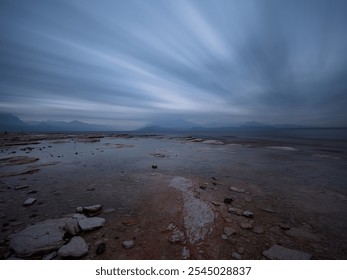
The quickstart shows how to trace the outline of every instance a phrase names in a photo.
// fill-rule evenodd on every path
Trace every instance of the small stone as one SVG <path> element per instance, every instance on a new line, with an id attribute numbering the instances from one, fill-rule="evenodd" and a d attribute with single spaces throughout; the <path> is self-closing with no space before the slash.
<path id="1" fill-rule="evenodd" d="M 96 253 L 96 255 L 99 255 L 105 252 L 106 246 L 107 245 L 103 242 L 101 243 L 97 246 Z"/>
<path id="2" fill-rule="evenodd" d="M 79 222 L 79 226 L 80 226 L 82 230 L 86 231 L 91 230 L 93 230 L 100 227 L 105 223 L 105 219 L 97 217 L 93 217 L 95 218 L 89 218 L 81 219 Z"/>
<path id="3" fill-rule="evenodd" d="M 190 258 L 190 251 L 187 247 L 183 247 L 182 252 L 182 259 L 185 260 Z"/>
<path id="4" fill-rule="evenodd" d="M 224 234 L 229 237 L 230 236 L 236 233 L 236 230 L 234 228 L 230 227 L 224 227 Z"/>
<path id="5" fill-rule="evenodd" d="M 152 165 L 152 169 L 157 169 L 157 165 Z"/>
<path id="6" fill-rule="evenodd" d="M 135 245 L 135 244 L 134 240 L 128 240 L 123 242 L 122 241 L 122 246 L 126 249 L 128 250 L 134 247 Z"/>
<path id="7" fill-rule="evenodd" d="M 234 214 L 238 215 L 242 215 L 243 213 L 244 212 L 240 209 L 232 207 L 229 207 L 228 210 L 228 212 Z"/>
<path id="8" fill-rule="evenodd" d="M 279 223 L 279 225 L 283 230 L 287 230 L 291 228 L 290 227 L 288 224 L 283 223 Z"/>
<path id="9" fill-rule="evenodd" d="M 262 211 L 274 214 L 275 213 L 276 213 L 273 209 L 269 208 L 261 208 Z"/>
<path id="10" fill-rule="evenodd" d="M 36 201 L 36 199 L 34 198 L 29 198 L 22 204 L 25 206 L 29 206 L 35 203 Z"/>
<path id="11" fill-rule="evenodd" d="M 253 230 L 253 232 L 259 234 L 263 234 L 264 232 L 264 228 L 260 226 L 255 226 Z"/>
<path id="12" fill-rule="evenodd" d="M 207 187 L 205 186 L 199 186 L 200 189 L 205 190 L 206 190 Z"/>
<path id="13" fill-rule="evenodd" d="M 311 259 L 311 255 L 307 253 L 295 250 L 283 247 L 279 245 L 274 245 L 269 249 L 265 251 L 263 251 L 263 255 L 269 259 L 274 260 L 307 260 Z"/>
<path id="14" fill-rule="evenodd" d="M 78 236 L 74 236 L 68 244 L 62 246 L 58 251 L 58 256 L 63 257 L 72 257 L 76 258 L 81 257 L 86 254 L 88 253 L 88 246 L 82 237 Z"/>
<path id="15" fill-rule="evenodd" d="M 173 234 L 169 237 L 168 241 L 171 243 L 178 243 L 184 240 L 184 233 L 180 231 L 176 226 L 175 228 L 172 233 Z"/>
<path id="16" fill-rule="evenodd" d="M 243 210 L 242 215 L 248 218 L 253 218 L 254 217 L 254 213 L 250 211 L 246 210 L 248 211 L 244 211 Z"/>
<path id="17" fill-rule="evenodd" d="M 241 258 L 242 258 L 240 254 L 236 252 L 233 252 L 232 254 L 232 258 L 239 260 L 241 260 Z"/>
<path id="18" fill-rule="evenodd" d="M 233 219 L 232 219 L 229 217 L 223 217 L 226 223 L 233 223 L 234 222 Z"/>
<path id="19" fill-rule="evenodd" d="M 89 216 L 94 216 L 99 214 L 102 208 L 102 205 L 98 204 L 97 205 L 87 206 L 88 207 L 83 207 L 83 212 L 87 214 Z"/>
<path id="20" fill-rule="evenodd" d="M 127 219 L 122 222 L 123 225 L 128 226 L 133 226 L 139 224 L 140 220 L 137 218 L 131 217 Z"/>
<path id="21" fill-rule="evenodd" d="M 20 190 L 25 189 L 29 187 L 29 185 L 20 185 L 22 186 L 17 186 L 13 188 L 16 190 Z"/>
<path id="22" fill-rule="evenodd" d="M 243 229 L 250 229 L 254 226 L 250 223 L 240 223 L 240 227 Z"/>
<path id="23" fill-rule="evenodd" d="M 227 197 L 225 198 L 224 199 L 224 203 L 229 204 L 231 204 L 233 200 L 231 197 Z"/>
<path id="24" fill-rule="evenodd" d="M 83 213 L 83 207 L 77 207 L 76 210 L 77 213 Z"/>
<path id="25" fill-rule="evenodd" d="M 244 252 L 244 248 L 243 247 L 239 247 L 236 249 L 239 254 L 243 254 Z"/>
<path id="26" fill-rule="evenodd" d="M 245 191 L 245 189 L 241 188 L 234 187 L 230 187 L 230 190 L 238 193 L 244 193 Z"/>
<path id="27" fill-rule="evenodd" d="M 37 193 L 37 190 L 33 190 L 35 189 L 28 191 L 27 194 L 32 194 Z"/>
<path id="28" fill-rule="evenodd" d="M 222 234 L 221 237 L 221 239 L 226 240 L 228 239 L 228 236 L 224 234 Z"/>
<path id="29" fill-rule="evenodd" d="M 87 191 L 94 191 L 95 189 L 95 187 L 91 187 L 87 188 Z"/>
<path id="30" fill-rule="evenodd" d="M 215 206 L 221 206 L 221 203 L 213 201 L 212 200 L 212 204 Z"/>
<path id="31" fill-rule="evenodd" d="M 172 223 L 171 223 L 167 226 L 167 230 L 171 231 L 172 230 L 176 228 L 176 226 Z"/>

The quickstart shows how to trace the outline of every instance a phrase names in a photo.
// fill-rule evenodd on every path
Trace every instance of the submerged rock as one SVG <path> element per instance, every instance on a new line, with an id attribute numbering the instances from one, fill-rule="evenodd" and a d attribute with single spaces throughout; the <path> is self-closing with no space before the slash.
<path id="1" fill-rule="evenodd" d="M 274 260 L 307 260 L 311 259 L 311 255 L 307 253 L 295 250 L 283 247 L 279 245 L 274 245 L 269 249 L 265 251 L 263 251 L 263 255 L 269 259 Z"/>
<path id="2" fill-rule="evenodd" d="M 68 244 L 62 246 L 58 251 L 58 256 L 63 257 L 72 257 L 76 258 L 81 257 L 86 254 L 88 253 L 88 246 L 82 237 L 78 236 L 74 236 Z"/>
<path id="3" fill-rule="evenodd" d="M 14 235 L 10 236 L 10 246 L 15 252 L 17 256 L 22 257 L 28 257 L 37 254 L 43 254 L 59 248 L 64 242 L 63 238 L 65 234 L 64 226 L 67 219 L 58 219 L 56 220 L 52 220 L 36 225 L 29 227 Z"/>

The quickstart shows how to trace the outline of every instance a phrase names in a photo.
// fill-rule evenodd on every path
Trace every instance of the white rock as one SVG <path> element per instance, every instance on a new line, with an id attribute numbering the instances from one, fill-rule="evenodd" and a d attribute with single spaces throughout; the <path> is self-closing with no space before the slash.
<path id="1" fill-rule="evenodd" d="M 128 241 L 123 241 L 122 244 L 123 247 L 128 250 L 134 247 L 135 245 L 135 244 L 134 240 L 126 240 Z"/>
<path id="2" fill-rule="evenodd" d="M 230 207 L 229 209 L 228 207 L 228 212 L 234 214 L 238 215 L 242 215 L 243 213 L 244 212 L 240 209 L 232 207 Z"/>
<path id="3" fill-rule="evenodd" d="M 62 246 L 58 251 L 58 256 L 63 257 L 72 257 L 76 258 L 81 257 L 86 254 L 88 253 L 88 246 L 84 240 L 84 239 L 79 236 L 74 236 L 68 244 Z"/>
<path id="4" fill-rule="evenodd" d="M 246 210 L 248 211 L 244 211 L 243 210 L 242 215 L 248 218 L 253 218 L 254 217 L 254 213 L 250 211 Z"/>
<path id="5" fill-rule="evenodd" d="M 105 221 L 105 219 L 97 217 L 92 217 L 94 218 L 88 218 L 82 219 L 79 221 L 79 225 L 82 230 L 86 231 L 95 229 L 100 227 L 104 225 Z"/>
<path id="6" fill-rule="evenodd" d="M 46 253 L 59 248 L 64 242 L 63 238 L 65 233 L 64 226 L 67 219 L 59 219 L 55 220 L 50 220 L 49 222 L 43 223 L 29 227 L 16 234 L 10 236 L 10 246 L 15 252 L 17 256 L 22 257 L 28 257 L 35 254 Z"/>
<path id="7" fill-rule="evenodd" d="M 274 245 L 269 249 L 263 252 L 263 255 L 269 259 L 274 260 L 307 260 L 311 259 L 311 255 L 307 253 L 295 250 L 283 247 L 279 245 Z"/>
<path id="8" fill-rule="evenodd" d="M 36 201 L 36 199 L 34 198 L 29 198 L 22 204 L 25 206 L 29 206 L 35 203 Z"/>

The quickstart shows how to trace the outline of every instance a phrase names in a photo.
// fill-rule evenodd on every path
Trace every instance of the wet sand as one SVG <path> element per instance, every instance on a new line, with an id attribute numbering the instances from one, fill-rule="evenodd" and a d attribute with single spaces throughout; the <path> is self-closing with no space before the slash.
<path id="1" fill-rule="evenodd" d="M 51 219 L 63 218 L 76 213 L 76 208 L 100 204 L 103 208 L 97 216 L 107 220 L 101 228 L 79 233 L 88 245 L 88 252 L 81 259 L 266 259 L 264 252 L 275 244 L 309 254 L 314 259 L 347 259 L 347 145 L 344 141 L 321 140 L 292 140 L 249 139 L 214 137 L 189 137 L 185 135 L 156 135 L 36 134 L 2 134 L 0 142 L 0 225 L 0 259 L 19 257 L 10 247 L 11 236 L 32 225 Z M 22 204 L 29 198 L 36 198 L 35 202 L 27 207 Z M 122 243 L 133 239 L 133 247 L 126 249 Z M 44 254 L 37 254 L 27 258 L 40 259 Z M 72 236 L 66 235 L 64 242 L 68 243 Z"/>

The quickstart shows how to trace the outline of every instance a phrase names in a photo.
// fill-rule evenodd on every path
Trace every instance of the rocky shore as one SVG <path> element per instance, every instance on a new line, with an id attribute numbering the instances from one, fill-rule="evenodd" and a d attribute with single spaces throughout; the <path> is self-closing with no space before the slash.
<path id="1" fill-rule="evenodd" d="M 347 208 L 346 172 L 347 168 L 347 146 L 339 146 L 337 151 L 329 142 L 309 146 L 305 143 L 283 143 L 268 141 L 218 139 L 180 135 L 168 136 L 120 135 L 14 134 L 6 135 L 2 134 L 0 142 L 0 224 L 0 259 L 257 259 L 345 259 L 347 255 Z"/>

